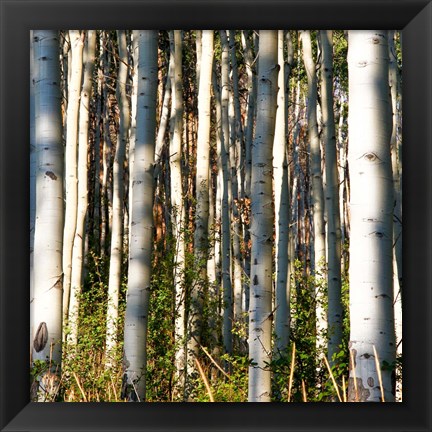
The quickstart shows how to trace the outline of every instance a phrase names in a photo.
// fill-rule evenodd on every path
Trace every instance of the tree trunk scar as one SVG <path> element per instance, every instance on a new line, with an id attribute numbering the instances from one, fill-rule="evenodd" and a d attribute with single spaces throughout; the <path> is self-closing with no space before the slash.
<path id="1" fill-rule="evenodd" d="M 48 331 L 47 326 L 45 322 L 41 322 L 39 325 L 34 338 L 33 345 L 34 348 L 36 352 L 41 352 L 45 347 L 48 341 Z"/>

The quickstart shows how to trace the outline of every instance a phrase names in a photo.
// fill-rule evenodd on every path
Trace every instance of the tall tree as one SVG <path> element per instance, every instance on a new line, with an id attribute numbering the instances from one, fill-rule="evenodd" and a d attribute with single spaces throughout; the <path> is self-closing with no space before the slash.
<path id="1" fill-rule="evenodd" d="M 326 184 L 325 193 L 325 206 L 327 217 L 327 257 L 327 285 L 328 299 L 327 322 L 328 348 L 327 354 L 329 362 L 332 366 L 333 355 L 339 351 L 339 347 L 342 341 L 342 313 L 341 290 L 341 238 L 339 204 L 339 185 L 336 152 L 336 137 L 333 104 L 333 32 L 329 30 L 323 30 L 319 32 L 322 52 L 321 87 L 322 129 L 322 138 L 326 156 L 325 161 Z"/>
<path id="2" fill-rule="evenodd" d="M 117 35 L 120 59 L 118 72 L 116 93 L 120 116 L 119 121 L 119 126 L 113 170 L 113 215 L 111 241 L 111 249 L 109 273 L 106 342 L 107 366 L 111 365 L 111 358 L 117 344 L 117 333 L 118 305 L 121 280 L 122 253 L 123 251 L 123 229 L 124 171 L 124 162 L 130 126 L 130 106 L 127 93 L 128 77 L 128 57 L 126 35 L 125 30 L 118 30 Z"/>
<path id="3" fill-rule="evenodd" d="M 35 139 L 37 156 L 35 233 L 34 246 L 34 292 L 31 323 L 33 330 L 32 360 L 47 361 L 50 367 L 46 372 L 37 377 L 36 393 L 38 401 L 51 400 L 57 393 L 60 372 L 62 351 L 62 304 L 63 282 L 62 257 L 64 211 L 63 206 L 63 160 L 62 127 L 58 32 L 50 30 L 33 30 L 34 60 L 37 73 L 35 80 Z"/>
<path id="4" fill-rule="evenodd" d="M 322 273 L 324 269 L 326 257 L 323 185 L 321 166 L 321 155 L 317 116 L 317 88 L 316 65 L 313 57 L 310 31 L 302 31 L 301 34 L 305 68 L 308 80 L 308 95 L 307 118 L 308 136 L 310 147 L 310 155 L 311 161 L 310 165 L 312 182 L 312 194 L 311 198 L 313 210 L 313 249 L 314 261 L 313 265 L 315 280 L 316 317 L 317 347 L 324 345 L 324 333 L 326 329 L 326 320 L 324 306 L 323 281 Z"/>
<path id="5" fill-rule="evenodd" d="M 231 231 L 230 202 L 232 198 L 231 182 L 234 180 L 230 176 L 230 161 L 229 157 L 230 149 L 229 101 L 229 48 L 226 30 L 220 30 L 222 52 L 221 55 L 221 115 L 222 129 L 221 150 L 222 176 L 223 180 L 222 185 L 221 244 L 221 264 L 223 295 L 223 340 L 225 352 L 232 354 L 232 331 L 233 311 L 231 269 Z"/>
<path id="6" fill-rule="evenodd" d="M 147 355 L 146 349 L 151 270 L 151 262 L 153 246 L 153 217 L 154 171 L 157 90 L 158 72 L 157 53 L 158 31 L 140 30 L 133 33 L 138 42 L 138 84 L 136 118 L 137 116 L 134 167 L 132 185 L 132 200 L 128 284 L 124 336 L 124 384 L 122 396 L 131 401 L 145 401 L 146 393 L 146 384 L 145 379 Z"/>
<path id="7" fill-rule="evenodd" d="M 285 131 L 286 131 L 285 76 L 284 45 L 284 30 L 278 30 L 278 63 L 280 68 L 278 78 L 278 90 L 275 135 L 273 146 L 273 170 L 275 205 L 275 262 L 276 272 L 275 295 L 275 353 L 282 353 L 287 349 L 289 340 L 290 312 L 290 282 L 288 249 L 289 245 L 289 195 L 288 172 L 288 152 Z"/>
<path id="8" fill-rule="evenodd" d="M 395 360 L 395 338 L 393 308 L 392 245 L 393 192 L 390 144 L 392 126 L 391 119 L 391 102 L 389 96 L 389 64 L 387 30 L 371 30 L 367 31 L 349 31 L 348 57 L 349 75 L 349 162 L 351 189 L 350 209 L 351 213 L 350 266 L 350 347 L 354 363 L 350 365 L 349 400 L 365 402 L 394 401 L 391 369 L 381 367 L 384 361 L 391 365 Z"/>
<path id="9" fill-rule="evenodd" d="M 210 30 L 202 30 L 202 56 L 198 62 L 200 66 L 198 98 L 198 118 L 196 183 L 195 181 L 196 193 L 195 227 L 194 240 L 195 260 L 199 269 L 199 283 L 194 285 L 191 294 L 191 308 L 188 320 L 188 361 L 194 370 L 194 357 L 198 355 L 200 340 L 202 313 L 202 304 L 207 276 L 206 272 L 208 243 L 209 190 L 209 165 L 210 143 L 210 109 L 211 93 L 210 93 L 214 47 L 214 32 Z"/>
<path id="10" fill-rule="evenodd" d="M 83 56 L 83 46 L 84 48 L 83 36 L 79 30 L 70 30 L 69 35 L 71 46 L 71 62 L 69 66 L 69 70 L 71 75 L 68 86 L 67 122 L 66 129 L 65 170 L 65 195 L 66 199 L 65 214 L 65 221 L 63 245 L 63 255 L 64 287 L 63 306 L 64 322 L 67 322 L 69 309 L 72 267 L 72 259 L 73 239 L 75 234 L 77 201 L 78 192 L 77 187 L 77 160 L 78 126 L 79 106 L 82 78 Z"/>
<path id="11" fill-rule="evenodd" d="M 258 63 L 257 122 L 254 143 L 252 150 L 251 209 L 251 237 L 252 241 L 251 264 L 249 327 L 249 357 L 252 363 L 249 368 L 249 382 L 248 401 L 253 402 L 269 402 L 271 395 L 271 376 L 268 364 L 271 358 L 272 306 L 272 271 L 273 223 L 274 213 L 272 191 L 272 151 L 275 128 L 275 123 L 277 103 L 278 75 L 278 31 L 261 30 L 259 34 L 260 40 L 260 51 Z"/>
<path id="12" fill-rule="evenodd" d="M 172 88 L 172 105 L 171 110 L 172 134 L 169 153 L 171 196 L 171 221 L 173 233 L 173 239 L 175 243 L 174 268 L 175 312 L 175 339 L 178 347 L 176 351 L 176 364 L 178 387 L 184 390 L 184 384 L 186 369 L 186 352 L 185 347 L 186 329 L 185 325 L 186 313 L 186 296 L 184 280 L 185 258 L 185 240 L 184 236 L 185 224 L 185 213 L 182 171 L 181 163 L 182 159 L 183 113 L 182 35 L 182 31 L 175 30 L 170 33 L 172 55 L 174 60 L 171 74 Z"/>
<path id="13" fill-rule="evenodd" d="M 79 299 L 83 278 L 83 264 L 85 229 L 85 224 L 88 202 L 88 150 L 90 111 L 95 54 L 96 42 L 96 32 L 92 30 L 87 31 L 83 56 L 83 80 L 80 98 L 79 119 L 78 156 L 78 166 L 77 170 L 78 180 L 78 196 L 76 222 L 76 229 L 73 242 L 72 257 L 71 288 L 69 310 L 70 336 L 70 342 L 76 345 L 78 336 L 78 317 Z"/>

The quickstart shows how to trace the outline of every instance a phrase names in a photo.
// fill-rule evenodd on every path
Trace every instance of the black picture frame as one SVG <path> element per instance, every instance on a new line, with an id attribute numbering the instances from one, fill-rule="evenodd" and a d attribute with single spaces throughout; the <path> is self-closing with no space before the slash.
<path id="1" fill-rule="evenodd" d="M 0 320 L 0 430 L 5 431 L 207 431 L 431 431 L 431 367 L 432 363 L 431 346 L 431 200 L 432 48 L 432 6 L 430 0 L 242 0 L 152 0 L 118 1 L 0 0 L 1 59 L 0 228 Z M 29 327 L 29 275 L 28 268 L 29 222 L 29 30 L 39 28 L 68 29 L 77 28 L 194 28 L 355 29 L 378 28 L 403 30 L 403 190 L 404 346 L 404 402 L 391 404 L 210 404 L 197 404 L 29 403 L 28 331 Z"/>

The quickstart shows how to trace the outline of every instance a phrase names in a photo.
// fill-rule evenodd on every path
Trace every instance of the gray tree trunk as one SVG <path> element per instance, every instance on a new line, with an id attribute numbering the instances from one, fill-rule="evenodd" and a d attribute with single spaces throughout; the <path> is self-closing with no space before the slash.
<path id="1" fill-rule="evenodd" d="M 271 359 L 272 313 L 272 272 L 273 223 L 274 215 L 272 192 L 272 151 L 275 127 L 278 81 L 277 31 L 261 30 L 260 35 L 260 50 L 258 68 L 258 86 L 257 121 L 254 144 L 252 150 L 251 212 L 251 237 L 252 241 L 251 264 L 249 327 L 249 358 L 253 362 L 249 368 L 249 380 L 248 401 L 253 402 L 269 402 L 271 395 L 271 373 L 267 364 Z"/>
<path id="2" fill-rule="evenodd" d="M 130 107 L 127 95 L 128 73 L 128 56 L 126 42 L 126 35 L 124 30 L 118 30 L 117 33 L 120 60 L 118 73 L 116 94 L 119 110 L 119 126 L 113 170 L 113 212 L 109 274 L 107 316 L 106 343 L 106 366 L 111 367 L 117 344 L 117 330 L 119 294 L 121 281 L 121 270 L 123 250 L 123 227 L 124 221 L 123 217 L 124 186 L 124 163 L 130 127 Z"/>
<path id="3" fill-rule="evenodd" d="M 92 90 L 92 80 L 93 76 L 96 42 L 96 32 L 92 30 L 87 31 L 83 57 L 83 81 L 80 100 L 78 151 L 78 200 L 76 212 L 76 228 L 73 245 L 72 256 L 71 288 L 69 310 L 69 326 L 70 324 L 69 342 L 73 344 L 77 344 L 78 334 L 78 323 L 79 299 L 83 278 L 83 261 L 85 230 L 85 224 L 88 202 L 88 169 L 87 165 L 88 155 L 89 127 L 90 106 Z"/>
<path id="4" fill-rule="evenodd" d="M 340 350 L 339 346 L 342 341 L 342 319 L 341 286 L 341 238 L 339 204 L 339 186 L 336 150 L 336 137 L 333 104 L 333 34 L 331 30 L 320 31 L 320 37 L 322 49 L 321 92 L 322 120 L 322 138 L 326 156 L 325 161 L 326 184 L 325 193 L 327 221 L 327 246 L 328 250 L 327 269 L 328 308 L 327 313 L 327 335 L 328 339 L 327 352 L 328 362 L 333 366 L 332 356 Z"/>
<path id="5" fill-rule="evenodd" d="M 151 276 L 151 261 L 153 246 L 154 159 L 155 155 L 157 90 L 158 72 L 157 55 L 158 31 L 138 30 L 133 33 L 138 42 L 138 86 L 136 115 L 137 121 L 134 166 L 132 185 L 132 200 L 128 284 L 125 319 L 124 342 L 124 374 L 122 396 L 131 401 L 145 401 L 146 393 L 147 330 L 148 322 L 148 312 Z"/>

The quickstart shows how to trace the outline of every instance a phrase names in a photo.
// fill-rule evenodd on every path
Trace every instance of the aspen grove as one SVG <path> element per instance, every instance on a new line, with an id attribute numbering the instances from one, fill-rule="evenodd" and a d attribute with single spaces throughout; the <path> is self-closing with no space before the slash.
<path id="1" fill-rule="evenodd" d="M 385 30 L 61 30 L 34 30 L 30 32 L 30 342 L 31 400 L 42 402 L 398 402 L 402 400 L 402 45 L 400 32 Z"/>

